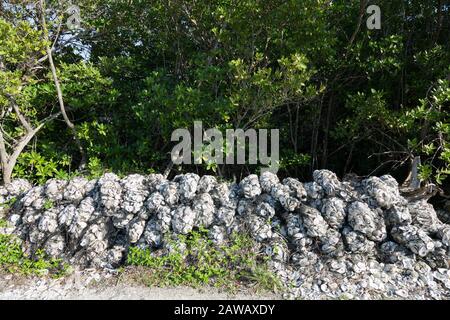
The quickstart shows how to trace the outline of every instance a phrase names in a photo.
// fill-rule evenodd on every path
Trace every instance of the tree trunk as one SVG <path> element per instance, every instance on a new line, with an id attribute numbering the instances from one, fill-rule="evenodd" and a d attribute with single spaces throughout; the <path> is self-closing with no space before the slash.
<path id="1" fill-rule="evenodd" d="M 2 130 L 0 128 L 0 159 L 2 170 L 2 174 L 3 184 L 7 184 L 11 182 L 12 173 L 15 166 L 18 158 L 24 149 L 35 135 L 42 129 L 47 122 L 52 120 L 58 117 L 62 113 L 59 112 L 52 115 L 41 121 L 41 123 L 35 128 L 30 131 L 13 147 L 12 153 L 10 156 L 7 151 L 3 134 Z"/>
<path id="2" fill-rule="evenodd" d="M 3 184 L 7 184 L 11 182 L 11 177 L 12 171 L 9 169 L 8 160 L 9 157 L 7 152 L 4 137 L 2 131 L 0 127 L 0 160 L 2 172 L 2 178 Z"/>
<path id="3" fill-rule="evenodd" d="M 2 168 L 2 176 L 3 184 L 5 185 L 11 183 L 12 172 L 13 167 L 10 166 L 10 165 L 6 165 L 8 166 Z"/>

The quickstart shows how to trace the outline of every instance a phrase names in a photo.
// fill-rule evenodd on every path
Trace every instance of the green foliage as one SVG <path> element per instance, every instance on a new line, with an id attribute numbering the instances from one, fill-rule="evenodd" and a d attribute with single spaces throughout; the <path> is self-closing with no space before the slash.
<path id="1" fill-rule="evenodd" d="M 306 166 L 310 163 L 311 159 L 311 158 L 309 154 L 299 154 L 291 151 L 283 157 L 282 158 L 280 162 L 280 169 L 287 169 L 293 167 L 297 167 Z"/>
<path id="2" fill-rule="evenodd" d="M 48 210 L 54 207 L 54 205 L 52 201 L 48 199 L 46 199 L 44 203 L 44 209 L 47 210 Z"/>
<path id="3" fill-rule="evenodd" d="M 0 228 L 3 228 L 8 226 L 8 222 L 5 220 L 0 218 Z"/>
<path id="4" fill-rule="evenodd" d="M 104 171 L 100 159 L 96 157 L 90 157 L 89 160 L 88 167 L 91 178 L 99 178 L 102 174 Z"/>
<path id="5" fill-rule="evenodd" d="M 25 177 L 40 184 L 44 184 L 47 180 L 52 178 L 67 179 L 71 176 L 71 160 L 69 155 L 61 155 L 58 157 L 47 158 L 36 152 L 33 151 L 29 152 L 23 152 L 18 159 L 13 176 L 20 177 Z"/>
<path id="6" fill-rule="evenodd" d="M 68 272 L 68 266 L 59 259 L 47 258 L 45 254 L 42 250 L 38 250 L 34 258 L 29 257 L 24 253 L 21 245 L 21 241 L 12 235 L 6 235 L 0 234 L 0 270 L 6 271 L 12 273 L 18 273 L 26 275 L 44 275 L 49 274 L 54 277 L 60 277 L 64 275 Z"/>
<path id="7" fill-rule="evenodd" d="M 420 168 L 420 177 L 422 181 L 430 180 L 434 181 L 441 185 L 450 173 L 450 85 L 450 81 L 439 79 L 435 85 L 430 89 L 430 95 L 425 99 L 421 99 L 418 107 L 406 113 L 404 117 L 405 122 L 410 130 L 420 128 L 420 135 L 422 139 L 419 142 L 416 138 L 411 146 L 415 153 L 422 155 L 422 165 Z"/>
<path id="8" fill-rule="evenodd" d="M 0 19 L 0 41 L 1 45 L 0 50 L 0 54 L 4 62 L 13 65 L 18 66 L 22 63 L 27 61 L 38 54 L 45 54 L 45 42 L 40 41 L 42 36 L 41 31 L 37 30 L 27 21 L 20 21 L 17 25 L 13 25 L 4 19 Z"/>
<path id="9" fill-rule="evenodd" d="M 12 207 L 17 200 L 17 198 L 16 197 L 12 197 L 12 198 L 2 203 L 0 203 L 0 207 L 7 209 L 13 208 Z"/>
<path id="10" fill-rule="evenodd" d="M 159 256 L 147 249 L 141 249 L 137 247 L 130 248 L 127 259 L 127 265 L 142 266 L 150 268 L 144 280 L 148 285 L 168 286 L 185 285 L 191 286 L 212 285 L 232 289 L 241 281 L 246 280 L 254 283 L 262 289 L 275 290 L 279 289 L 281 285 L 277 277 L 270 272 L 265 261 L 259 257 L 258 253 L 255 249 L 255 243 L 248 236 L 241 234 L 233 234 L 229 243 L 217 247 L 208 238 L 208 230 L 192 231 L 188 236 L 179 235 L 177 240 L 173 240 L 169 245 L 173 249 L 166 255 Z"/>
<path id="11" fill-rule="evenodd" d="M 27 65 L 32 64 L 34 60 L 42 56 L 44 53 L 46 43 L 40 39 L 42 36 L 41 31 L 35 29 L 29 21 L 21 21 L 14 25 L 0 17 L 0 62 L 2 67 L 0 69 L 0 109 L 5 110 L 11 105 L 8 96 L 12 96 L 16 98 L 16 102 L 20 105 L 22 114 L 33 119 L 38 115 L 38 111 L 30 105 L 30 98 L 32 94 L 29 90 L 32 85 L 36 84 L 36 79 L 31 75 L 27 69 Z M 3 125 L 1 126 L 13 137 L 20 136 L 23 130 L 12 125 L 18 118 L 15 113 L 2 114 Z"/>
<path id="12" fill-rule="evenodd" d="M 76 33 L 63 29 L 64 36 L 55 41 L 55 59 L 69 117 L 76 125 L 78 136 L 87 154 L 87 174 L 96 177 L 109 170 L 122 174 L 134 172 L 162 172 L 167 166 L 174 143 L 170 141 L 172 130 L 180 128 L 192 129 L 193 121 L 202 119 L 204 128 L 256 128 L 280 129 L 281 176 L 294 175 L 308 180 L 313 170 L 322 167 L 336 171 L 340 177 L 351 171 L 361 175 L 391 173 L 401 182 L 407 175 L 409 159 L 420 155 L 422 162 L 421 179 L 444 184 L 449 171 L 448 120 L 448 88 L 450 59 L 448 6 L 438 1 L 375 1 L 382 11 L 382 30 L 366 30 L 366 13 L 360 18 L 360 1 L 206 0 L 183 2 L 159 0 L 128 1 L 122 0 L 90 0 L 77 4 L 81 7 L 84 32 Z M 0 69 L 0 107 L 9 108 L 7 93 L 13 95 L 23 113 L 35 124 L 57 107 L 56 93 L 46 62 L 31 71 L 29 66 L 42 57 L 45 46 L 33 6 L 7 1 L 12 9 L 0 12 L 0 51 L 4 67 Z M 41 182 L 51 177 L 69 177 L 76 173 L 81 158 L 70 132 L 62 121 L 53 121 L 44 128 L 20 157 L 13 175 Z M 178 166 L 172 171 L 194 171 L 200 174 L 213 173 L 229 178 L 260 170 L 257 165 L 227 166 L 208 161 L 202 165 Z M 14 112 L 8 112 L 1 122 L 10 143 L 25 134 Z M 55 0 L 47 3 L 50 35 L 57 34 L 58 17 L 66 17 Z M 36 163 L 27 165 L 32 158 Z"/>

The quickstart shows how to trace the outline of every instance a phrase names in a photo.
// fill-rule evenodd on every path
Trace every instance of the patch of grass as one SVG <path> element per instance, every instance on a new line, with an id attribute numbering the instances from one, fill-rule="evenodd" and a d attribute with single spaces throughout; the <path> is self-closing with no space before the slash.
<path id="1" fill-rule="evenodd" d="M 177 240 L 169 244 L 175 249 L 169 254 L 162 256 L 155 255 L 148 249 L 141 249 L 137 247 L 131 247 L 127 259 L 127 265 L 147 267 L 148 272 L 141 276 L 141 280 L 149 286 L 175 286 L 184 285 L 194 287 L 205 285 L 210 285 L 234 291 L 241 285 L 251 285 L 258 290 L 264 290 L 276 291 L 281 288 L 281 281 L 269 270 L 266 260 L 261 258 L 254 242 L 248 235 L 234 233 L 229 242 L 217 247 L 208 237 L 208 230 L 202 229 L 193 232 L 186 236 L 180 234 Z"/>
<path id="2" fill-rule="evenodd" d="M 12 207 L 15 203 L 17 200 L 17 198 L 16 197 L 12 197 L 12 198 L 2 203 L 0 203 L 0 207 L 5 208 L 3 209 L 8 209 L 12 208 Z"/>
<path id="3" fill-rule="evenodd" d="M 27 275 L 44 275 L 49 274 L 50 276 L 58 278 L 63 276 L 68 273 L 69 269 L 68 265 L 64 263 L 61 259 L 48 258 L 42 250 L 38 250 L 36 253 L 36 257 L 32 259 L 25 254 L 22 249 L 21 242 L 18 238 L 12 235 L 6 235 L 0 234 L 0 269 L 12 273 Z"/>
<path id="4" fill-rule="evenodd" d="M 46 199 L 44 203 L 44 209 L 48 210 L 54 207 L 54 205 L 52 201 L 48 199 Z"/>
<path id="5" fill-rule="evenodd" d="M 5 220 L 0 218 L 0 228 L 3 228 L 8 227 L 8 222 Z"/>

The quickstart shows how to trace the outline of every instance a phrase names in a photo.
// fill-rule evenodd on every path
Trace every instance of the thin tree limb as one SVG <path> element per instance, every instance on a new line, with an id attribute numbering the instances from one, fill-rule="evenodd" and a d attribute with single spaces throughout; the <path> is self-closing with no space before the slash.
<path id="1" fill-rule="evenodd" d="M 30 124 L 22 114 L 19 109 L 17 105 L 11 96 L 7 95 L 8 98 L 12 107 L 16 114 L 20 122 L 25 129 L 29 132 L 33 131 L 33 129 Z"/>
<path id="2" fill-rule="evenodd" d="M 67 115 L 66 110 L 64 103 L 62 91 L 58 78 L 56 69 L 53 58 L 52 52 L 52 48 L 47 45 L 46 48 L 47 55 L 52 75 L 56 89 L 59 104 L 62 116 L 67 126 L 72 131 L 73 137 L 78 147 L 79 151 L 81 155 L 81 159 L 79 167 L 80 170 L 84 169 L 86 162 L 86 155 L 82 146 L 81 142 L 78 138 L 76 128 Z M 48 38 L 48 32 L 45 17 L 45 9 L 44 0 L 39 1 L 41 13 L 41 22 L 45 37 Z"/>

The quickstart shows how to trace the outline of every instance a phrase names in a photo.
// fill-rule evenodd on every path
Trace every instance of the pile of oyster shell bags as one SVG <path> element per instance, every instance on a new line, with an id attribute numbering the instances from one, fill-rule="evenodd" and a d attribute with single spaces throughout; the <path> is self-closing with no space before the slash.
<path id="1" fill-rule="evenodd" d="M 78 176 L 68 181 L 52 179 L 42 186 L 33 186 L 21 178 L 0 188 L 0 203 L 15 202 L 5 214 L 10 224 L 9 232 L 17 235 L 24 240 L 24 246 L 30 254 L 41 248 L 50 256 L 63 258 L 77 265 L 113 268 L 123 264 L 130 246 L 167 250 L 167 243 L 177 234 L 185 234 L 200 226 L 209 229 L 209 235 L 216 244 L 224 243 L 232 232 L 248 232 L 260 245 L 263 252 L 268 255 L 280 274 L 294 272 L 298 275 L 307 272 L 318 272 L 325 267 L 345 277 L 349 272 L 355 273 L 362 264 L 369 268 L 372 263 L 390 266 L 411 264 L 413 269 L 423 268 L 429 273 L 439 269 L 443 284 L 449 287 L 450 226 L 426 200 L 408 201 L 400 195 L 397 181 L 392 176 L 371 177 L 358 181 L 340 181 L 335 174 L 327 170 L 316 170 L 313 175 L 314 181 L 303 183 L 293 178 L 280 179 L 267 171 L 260 176 L 250 175 L 237 184 L 219 181 L 213 176 L 199 176 L 191 173 L 177 176 L 170 180 L 157 173 L 146 176 L 134 174 L 121 178 L 111 172 L 91 181 Z"/>

